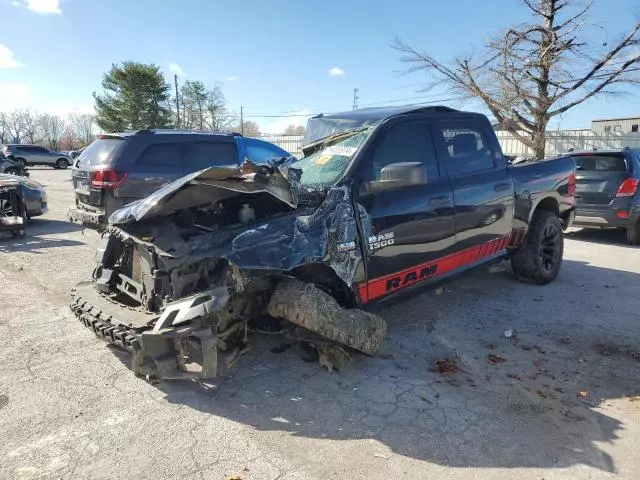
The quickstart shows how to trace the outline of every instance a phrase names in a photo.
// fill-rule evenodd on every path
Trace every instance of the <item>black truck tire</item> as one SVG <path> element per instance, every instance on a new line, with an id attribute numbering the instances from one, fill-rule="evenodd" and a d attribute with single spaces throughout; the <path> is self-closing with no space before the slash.
<path id="1" fill-rule="evenodd" d="M 627 240 L 628 244 L 633 245 L 640 245 L 640 218 L 635 224 L 627 228 L 626 232 L 627 236 Z"/>
<path id="2" fill-rule="evenodd" d="M 521 281 L 543 285 L 552 282 L 558 274 L 562 263 L 564 244 L 561 221 L 553 212 L 545 211 L 538 211 L 534 215 L 523 244 L 514 252 L 510 255 L 511 265 L 515 275 Z"/>
<path id="3" fill-rule="evenodd" d="M 359 351 L 368 355 L 374 355 L 381 349 L 387 329 L 387 324 L 383 318 L 375 314 L 358 309 L 347 309 L 340 306 L 332 296 L 311 284 L 292 278 L 285 278 L 279 282 L 271 297 L 267 309 L 268 314 L 275 318 L 284 319 L 338 343 Z"/>

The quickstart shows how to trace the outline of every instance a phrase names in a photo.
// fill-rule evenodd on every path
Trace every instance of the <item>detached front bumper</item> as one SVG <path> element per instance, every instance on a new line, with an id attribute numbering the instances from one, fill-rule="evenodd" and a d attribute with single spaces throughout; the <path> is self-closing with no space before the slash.
<path id="1" fill-rule="evenodd" d="M 105 226 L 106 221 L 104 213 L 100 212 L 94 212 L 78 208 L 70 208 L 67 214 L 69 221 L 81 223 L 86 226 L 93 228 L 101 228 Z"/>
<path id="2" fill-rule="evenodd" d="M 212 314 L 225 305 L 228 299 L 226 289 L 222 288 L 197 294 L 167 305 L 162 314 L 151 314 L 127 307 L 98 292 L 92 282 L 80 282 L 72 291 L 71 309 L 84 326 L 90 329 L 100 338 L 132 353 L 132 368 L 136 375 L 155 381 L 165 379 L 191 379 L 214 378 L 217 373 L 217 345 L 216 326 Z"/>

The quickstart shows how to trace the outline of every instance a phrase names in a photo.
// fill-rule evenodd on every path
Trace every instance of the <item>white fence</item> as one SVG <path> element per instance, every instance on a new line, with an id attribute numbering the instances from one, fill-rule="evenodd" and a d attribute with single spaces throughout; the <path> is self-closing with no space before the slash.
<path id="1" fill-rule="evenodd" d="M 580 150 L 619 148 L 627 146 L 640 148 L 640 133 L 621 133 L 613 132 L 602 136 L 590 130 L 572 130 L 548 131 L 547 136 L 545 156 L 549 157 L 566 153 L 569 149 Z M 301 156 L 303 136 L 295 135 L 261 135 L 256 138 L 274 143 L 297 157 Z M 521 156 L 533 156 L 532 151 L 511 134 L 505 131 L 496 131 L 497 136 L 503 151 L 506 155 Z"/>
<path id="2" fill-rule="evenodd" d="M 256 138 L 270 142 L 276 145 L 299 158 L 302 156 L 302 150 L 303 136 L 299 135 L 288 135 L 266 134 L 262 134 L 254 138 Z"/>
<path id="3" fill-rule="evenodd" d="M 620 148 L 627 146 L 632 147 L 640 147 L 640 133 L 618 133 L 614 132 L 604 135 L 599 134 L 587 129 L 585 130 L 575 130 L 547 131 L 546 140 L 545 156 L 549 157 L 565 153 L 571 149 L 578 150 L 584 150 Z M 497 136 L 503 151 L 506 155 L 521 156 L 532 156 L 533 152 L 510 133 L 503 131 L 496 131 Z"/>

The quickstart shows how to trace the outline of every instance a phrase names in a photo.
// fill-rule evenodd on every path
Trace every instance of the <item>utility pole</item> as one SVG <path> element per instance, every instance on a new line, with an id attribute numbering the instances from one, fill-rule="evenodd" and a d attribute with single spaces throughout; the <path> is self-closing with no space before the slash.
<path id="1" fill-rule="evenodd" d="M 180 119 L 179 106 L 178 85 L 178 76 L 176 73 L 174 76 L 175 93 L 176 113 L 176 128 L 180 128 Z"/>
<path id="2" fill-rule="evenodd" d="M 358 93 L 358 89 L 356 88 L 354 88 L 353 93 L 353 109 L 354 111 L 358 109 L 358 102 L 359 98 Z"/>
<path id="3" fill-rule="evenodd" d="M 244 130 L 243 113 L 243 106 L 241 106 L 240 111 L 240 123 L 241 130 L 240 134 L 244 136 Z"/>

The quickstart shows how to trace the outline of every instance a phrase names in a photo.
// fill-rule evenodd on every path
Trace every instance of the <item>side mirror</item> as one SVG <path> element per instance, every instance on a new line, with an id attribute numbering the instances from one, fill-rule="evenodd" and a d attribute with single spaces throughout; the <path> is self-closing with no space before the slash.
<path id="1" fill-rule="evenodd" d="M 381 176 L 379 181 L 373 181 L 368 183 L 366 187 L 367 192 L 373 194 L 385 191 L 397 190 L 409 186 L 427 185 L 427 174 L 425 165 L 421 162 L 400 162 L 392 164 L 386 166 L 381 169 Z"/>

